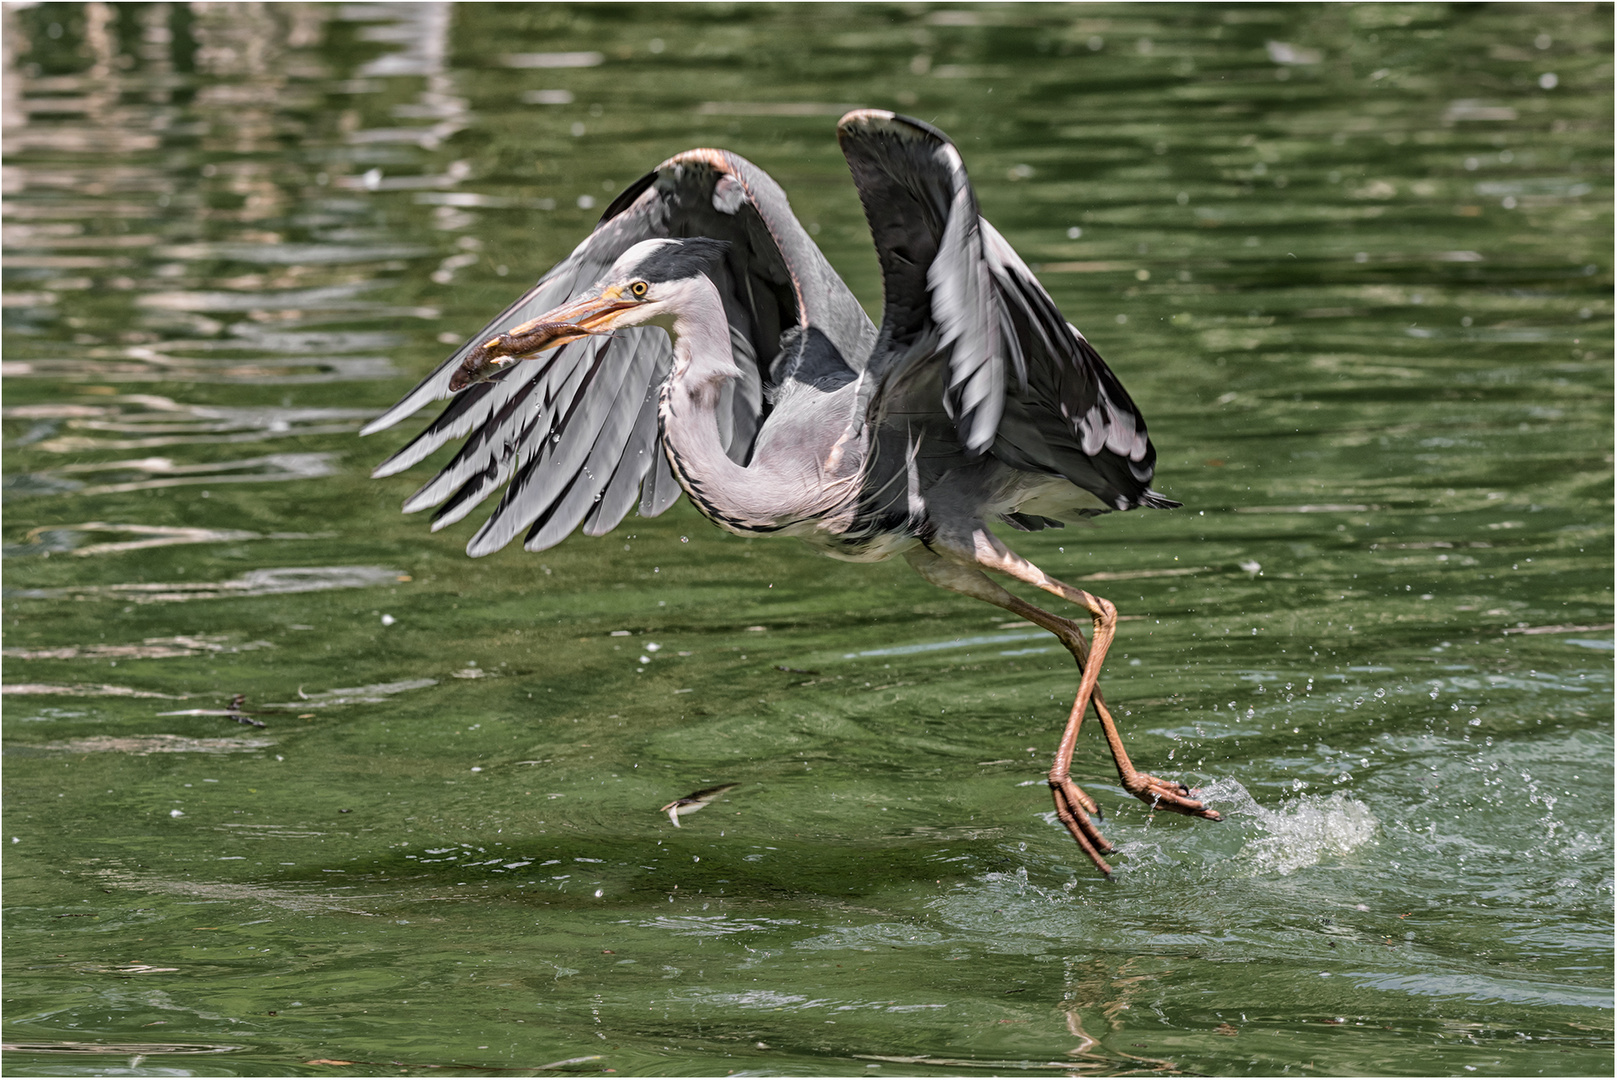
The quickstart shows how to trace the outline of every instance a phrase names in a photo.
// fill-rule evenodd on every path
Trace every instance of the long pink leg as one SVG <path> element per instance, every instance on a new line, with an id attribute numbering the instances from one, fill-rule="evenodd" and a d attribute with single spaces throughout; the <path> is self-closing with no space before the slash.
<path id="1" fill-rule="evenodd" d="M 933 584 L 998 606 L 1042 627 L 1056 635 L 1082 665 L 1085 645 L 1076 625 L 1022 600 L 988 578 L 976 567 L 941 557 L 923 547 L 906 553 L 906 557 L 919 573 Z M 1058 781 L 1052 769 L 1051 782 L 1057 815 L 1083 851 L 1103 874 L 1110 875 L 1110 866 L 1102 856 L 1114 850 L 1090 818 L 1102 816 L 1098 805 L 1064 773 Z M 1077 719 L 1069 719 L 1068 734 L 1063 740 L 1068 762 L 1072 753 L 1070 745 L 1076 739 Z"/>
<path id="2" fill-rule="evenodd" d="M 931 547 L 914 549 L 906 557 L 922 576 L 942 587 L 992 603 L 1052 632 L 1073 656 L 1081 671 L 1080 684 L 1048 776 L 1058 818 L 1101 872 L 1110 875 L 1110 868 L 1100 854 L 1114 850 L 1089 818 L 1102 816 L 1096 803 L 1071 780 L 1070 767 L 1083 717 L 1092 701 L 1124 788 L 1153 807 L 1218 821 L 1221 815 L 1194 798 L 1186 785 L 1139 772 L 1130 761 L 1117 726 L 1097 685 L 1100 668 L 1116 631 L 1116 609 L 1109 601 L 1054 579 L 1008 548 L 984 528 L 973 534 L 971 547 L 933 543 Z M 993 570 L 1042 588 L 1087 610 L 1093 621 L 1094 644 L 1086 643 L 1079 625 L 1018 598 L 985 576 L 982 570 Z"/>

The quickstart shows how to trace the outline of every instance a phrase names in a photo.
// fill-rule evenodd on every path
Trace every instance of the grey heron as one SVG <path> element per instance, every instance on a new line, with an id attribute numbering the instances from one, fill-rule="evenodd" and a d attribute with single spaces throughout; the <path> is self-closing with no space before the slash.
<path id="1" fill-rule="evenodd" d="M 439 417 L 372 473 L 380 478 L 404 471 L 453 439 L 465 442 L 444 468 L 404 503 L 406 513 L 437 506 L 434 530 L 458 521 L 504 483 L 504 496 L 466 547 L 472 557 L 494 552 L 525 531 L 525 548 L 544 551 L 576 530 L 598 536 L 614 528 L 638 500 L 641 515 L 660 515 L 684 492 L 703 515 L 733 534 L 795 536 L 836 559 L 875 562 L 901 553 L 928 582 L 1001 608 L 1052 633 L 1077 661 L 1081 679 L 1047 778 L 1059 819 L 1100 872 L 1110 875 L 1098 804 L 1072 781 L 1070 766 L 1082 720 L 1092 704 L 1125 790 L 1156 808 L 1219 821 L 1187 786 L 1137 771 L 1096 682 L 1118 622 L 1113 603 L 1047 575 L 996 537 L 992 522 L 1027 532 L 1110 511 L 1179 506 L 1150 488 L 1156 455 L 1137 406 L 1085 337 L 1065 320 L 1031 271 L 980 212 L 959 151 L 940 130 L 914 119 L 868 108 L 843 116 L 837 130 L 877 248 L 885 295 L 881 323 L 875 326 L 793 214 L 780 187 L 760 169 L 726 150 L 696 149 L 674 156 L 624 190 L 585 241 L 362 433 L 386 429 L 435 399 L 451 398 Z M 989 576 L 990 572 L 1041 589 L 1083 610 L 1094 630 L 1019 598 Z"/>

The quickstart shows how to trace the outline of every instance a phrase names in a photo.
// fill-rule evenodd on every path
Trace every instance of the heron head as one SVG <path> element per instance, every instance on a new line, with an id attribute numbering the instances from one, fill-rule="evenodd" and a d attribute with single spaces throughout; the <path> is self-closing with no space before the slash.
<path id="1" fill-rule="evenodd" d="M 729 242 L 702 238 L 644 240 L 627 249 L 594 285 L 562 306 L 530 320 L 476 347 L 467 355 L 449 385 L 453 391 L 488 379 L 511 361 L 612 329 L 659 321 L 669 325 L 693 290 L 702 287 L 722 262 Z"/>
<path id="2" fill-rule="evenodd" d="M 570 305 L 583 313 L 578 317 L 592 329 L 643 324 L 674 315 L 691 288 L 710 278 L 721 264 L 730 243 L 706 238 L 645 240 L 627 249 L 586 295 Z"/>
<path id="3" fill-rule="evenodd" d="M 643 240 L 626 250 L 591 288 L 565 305 L 533 321 L 554 326 L 557 335 L 572 340 L 569 331 L 581 330 L 593 333 L 619 327 L 638 325 L 672 316 L 689 289 L 716 270 L 729 246 L 728 242 L 703 238 Z"/>

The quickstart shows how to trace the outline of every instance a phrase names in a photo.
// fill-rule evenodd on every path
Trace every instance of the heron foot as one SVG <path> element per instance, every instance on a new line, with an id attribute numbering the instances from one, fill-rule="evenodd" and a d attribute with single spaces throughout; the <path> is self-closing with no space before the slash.
<path id="1" fill-rule="evenodd" d="M 1057 816 L 1098 870 L 1109 878 L 1111 874 L 1111 867 L 1102 856 L 1115 850 L 1099 831 L 1090 817 L 1102 817 L 1098 804 L 1068 777 L 1049 779 Z"/>
<path id="2" fill-rule="evenodd" d="M 1128 792 L 1147 804 L 1154 810 L 1165 810 L 1213 821 L 1221 820 L 1220 814 L 1192 796 L 1198 793 L 1179 782 L 1164 780 L 1148 774 L 1135 773 L 1130 777 L 1124 778 L 1123 785 Z"/>

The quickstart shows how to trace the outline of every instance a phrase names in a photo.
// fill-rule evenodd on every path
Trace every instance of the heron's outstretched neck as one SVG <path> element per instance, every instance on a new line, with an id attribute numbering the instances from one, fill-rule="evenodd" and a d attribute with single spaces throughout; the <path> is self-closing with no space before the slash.
<path id="1" fill-rule="evenodd" d="M 673 371 L 661 394 L 660 420 L 664 444 L 676 477 L 700 510 L 717 523 L 736 532 L 779 531 L 837 505 L 843 496 L 840 473 L 858 465 L 855 460 L 835 468 L 832 447 L 842 432 L 822 430 L 807 441 L 768 439 L 762 432 L 749 464 L 745 468 L 728 457 L 721 438 L 720 395 L 728 381 L 741 376 L 732 351 L 729 323 L 717 290 L 704 276 L 690 280 L 676 307 L 673 328 L 675 359 Z"/>

